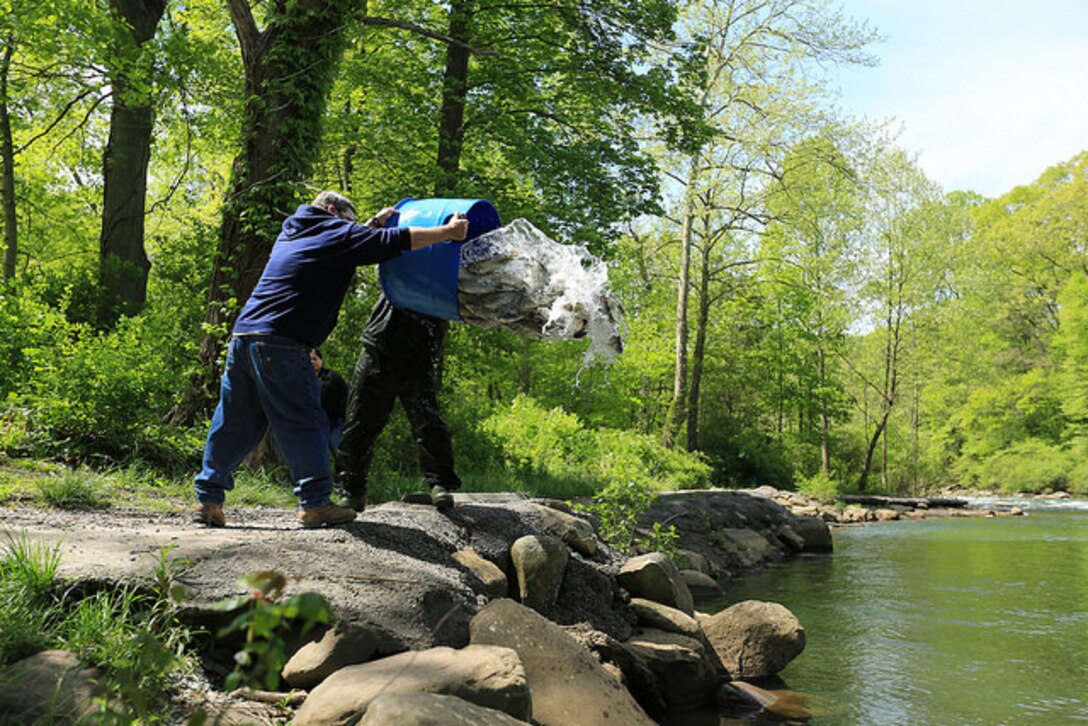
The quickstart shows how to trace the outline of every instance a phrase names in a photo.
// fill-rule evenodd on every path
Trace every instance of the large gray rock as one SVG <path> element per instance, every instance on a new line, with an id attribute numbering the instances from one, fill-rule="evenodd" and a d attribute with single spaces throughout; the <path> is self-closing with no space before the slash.
<path id="1" fill-rule="evenodd" d="M 76 654 L 59 650 L 47 650 L 26 658 L 0 670 L 0 721 L 13 724 L 46 722 L 51 723 L 74 723 L 93 714 L 97 708 L 94 699 L 101 697 L 106 689 L 98 682 L 100 675 L 97 669 L 84 668 Z"/>
<path id="2" fill-rule="evenodd" d="M 805 644 L 805 632 L 797 618 L 785 607 L 776 603 L 751 600 L 738 603 L 714 615 L 700 617 L 699 621 L 707 638 L 717 653 L 722 663 L 734 679 L 757 678 L 776 674 L 803 651 Z"/>
<path id="3" fill-rule="evenodd" d="M 756 570 L 770 562 L 795 555 L 799 552 L 830 552 L 830 533 L 825 522 L 815 517 L 806 518 L 797 516 L 775 499 L 781 493 L 767 486 L 754 490 L 714 490 L 670 492 L 661 494 L 640 521 L 647 526 L 654 522 L 668 521 L 678 532 L 678 545 L 682 551 L 697 552 L 706 558 L 709 567 L 706 571 L 689 560 L 684 566 L 702 571 L 718 579 Z"/>
<path id="4" fill-rule="evenodd" d="M 556 602 L 570 556 L 568 549 L 559 539 L 549 536 L 528 535 L 518 538 L 511 546 L 511 557 L 517 576 L 520 598 L 522 603 L 537 610 L 550 607 Z"/>
<path id="5" fill-rule="evenodd" d="M 503 712 L 476 705 L 454 696 L 429 693 L 391 693 L 382 695 L 372 701 L 364 717 L 359 723 L 363 726 L 477 726 L 484 724 L 491 726 L 527 726 L 527 722 L 513 717 Z"/>
<path id="6" fill-rule="evenodd" d="M 653 628 L 645 628 L 625 643 L 625 647 L 641 661 L 656 677 L 659 691 L 670 709 L 682 711 L 696 709 L 712 701 L 717 691 L 721 677 L 708 656 L 703 643 L 694 638 Z"/>
<path id="7" fill-rule="evenodd" d="M 694 600 L 678 569 L 667 556 L 661 553 L 650 553 L 629 559 L 621 568 L 618 577 L 619 584 L 625 588 L 634 596 L 652 600 L 680 610 L 689 616 L 694 614 Z"/>
<path id="8" fill-rule="evenodd" d="M 714 578 L 699 571 L 687 569 L 681 569 L 680 574 L 683 581 L 688 587 L 694 598 L 702 600 L 707 600 L 719 598 L 723 595 L 723 591 L 721 587 Z"/>
<path id="9" fill-rule="evenodd" d="M 573 638 L 556 625 L 532 610 L 510 600 L 497 600 L 487 605 L 473 619 L 470 626 L 472 644 L 502 644 L 516 650 L 521 659 L 532 695 L 533 721 L 544 726 L 570 726 L 574 724 L 622 724 L 628 726 L 653 723 L 627 690 L 613 677 Z"/>
<path id="10" fill-rule="evenodd" d="M 316 685 L 334 672 L 344 667 L 368 661 L 374 654 L 377 648 L 377 639 L 372 632 L 346 623 L 325 630 L 321 637 L 302 646 L 288 660 L 281 672 L 283 678 L 291 687 L 308 689 Z"/>
<path id="11" fill-rule="evenodd" d="M 297 726 L 356 723 L 375 699 L 384 694 L 420 692 L 453 695 L 478 705 L 502 711 L 521 720 L 529 720 L 532 708 L 525 672 L 516 652 L 508 648 L 492 645 L 471 645 L 459 650 L 442 646 L 422 651 L 411 651 L 363 664 L 346 667 L 327 678 L 311 692 L 296 714 L 294 722 Z"/>
<path id="12" fill-rule="evenodd" d="M 819 553 L 829 553 L 833 551 L 833 541 L 830 528 L 825 520 L 816 516 L 798 516 L 791 525 L 792 529 L 805 541 L 805 551 Z"/>
<path id="13" fill-rule="evenodd" d="M 742 570 L 752 569 L 767 561 L 772 560 L 777 552 L 776 547 L 777 542 L 773 543 L 761 533 L 753 530 L 738 528 L 728 528 L 719 531 L 719 543 L 723 551 L 730 553 L 732 564 Z"/>

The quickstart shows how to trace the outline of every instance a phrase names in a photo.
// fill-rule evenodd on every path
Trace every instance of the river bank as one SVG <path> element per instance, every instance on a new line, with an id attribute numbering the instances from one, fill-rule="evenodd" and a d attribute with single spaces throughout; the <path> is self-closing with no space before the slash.
<path id="1" fill-rule="evenodd" d="M 226 529 L 202 529 L 188 523 L 181 513 L 165 514 L 118 509 L 82 512 L 17 507 L 4 510 L 3 532 L 57 549 L 67 594 L 122 589 L 146 583 L 157 557 L 187 562 L 177 581 L 186 588 L 186 619 L 214 634 L 224 621 L 215 604 L 239 596 L 239 578 L 266 570 L 282 574 L 286 595 L 319 592 L 332 605 L 337 626 L 292 643 L 289 654 L 308 653 L 309 665 L 287 664 L 282 677 L 305 697 L 287 710 L 222 692 L 222 678 L 234 663 L 231 649 L 210 650 L 204 679 L 176 694 L 186 712 L 202 711 L 225 723 L 329 723 L 358 721 L 380 697 L 408 691 L 452 696 L 525 722 L 564 724 L 605 722 L 604 714 L 625 714 L 624 723 L 647 723 L 686 710 L 730 703 L 734 713 L 761 713 L 760 692 L 736 685 L 784 666 L 804 648 L 804 631 L 790 613 L 757 605 L 727 616 L 729 624 L 716 627 L 714 617 L 696 610 L 700 585 L 713 595 L 732 572 L 803 553 L 831 550 L 828 525 L 815 517 L 794 515 L 768 498 L 718 491 L 663 495 L 669 518 L 691 537 L 679 556 L 683 568 L 657 552 L 629 558 L 613 551 L 598 537 L 592 522 L 562 502 L 511 495 L 456 494 L 456 507 L 442 513 L 430 506 L 393 502 L 366 510 L 355 524 L 324 530 L 299 530 L 292 511 L 269 508 L 231 509 Z M 27 693 L 20 676 L 7 675 L 18 696 Z M 390 685 L 377 692 L 359 686 L 377 678 Z M 733 652 L 740 646 L 750 655 L 739 662 Z M 752 635 L 758 632 L 763 643 L 754 649 Z M 570 673 L 579 673 L 573 692 Z"/>

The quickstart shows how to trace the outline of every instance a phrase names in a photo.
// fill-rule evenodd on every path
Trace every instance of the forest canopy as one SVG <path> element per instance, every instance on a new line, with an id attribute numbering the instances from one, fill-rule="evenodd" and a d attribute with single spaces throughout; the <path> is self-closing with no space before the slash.
<path id="1" fill-rule="evenodd" d="M 772 485 L 826 494 L 870 490 L 917 493 L 949 486 L 1025 491 L 1088 491 L 1088 152 L 1055 163 L 1039 179 L 990 200 L 968 190 L 944 190 L 927 177 L 887 127 L 838 114 L 828 70 L 843 64 L 873 65 L 876 32 L 822 0 L 609 0 L 548 3 L 292 0 L 1 0 L 0 181 L 5 251 L 0 302 L 0 446 L 7 455 L 105 467 L 144 464 L 181 473 L 197 466 L 231 321 L 255 284 L 283 218 L 324 188 L 343 192 L 365 216 L 406 197 L 488 198 L 506 222 L 522 216 L 560 242 L 584 247 L 609 263 L 613 291 L 625 310 L 625 351 L 612 364 L 583 367 L 583 343 L 540 341 L 454 324 L 441 361 L 442 396 L 461 470 L 519 486 L 543 479 L 581 494 L 632 481 L 659 488 Z M 323 356 L 330 367 L 349 372 L 378 287 L 374 269 L 360 269 Z M 377 467 L 411 475 L 414 443 L 400 419 L 382 439 Z"/>

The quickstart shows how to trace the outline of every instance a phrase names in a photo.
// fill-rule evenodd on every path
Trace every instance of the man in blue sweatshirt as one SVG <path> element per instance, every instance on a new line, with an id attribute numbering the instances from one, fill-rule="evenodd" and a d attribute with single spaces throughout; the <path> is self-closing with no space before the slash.
<path id="1" fill-rule="evenodd" d="M 343 524 L 355 519 L 356 511 L 331 503 L 328 419 L 321 406 L 319 381 L 309 357 L 310 350 L 321 345 L 332 331 L 356 267 L 386 261 L 407 250 L 416 250 L 444 240 L 464 240 L 469 222 L 459 214 L 440 227 L 380 228 L 396 209 L 386 208 L 362 225 L 355 222 L 355 206 L 335 192 L 321 192 L 311 205 L 302 205 L 285 222 L 258 283 L 235 322 L 221 384 L 220 399 L 212 419 L 204 451 L 202 468 L 195 480 L 197 500 L 193 521 L 212 527 L 225 527 L 224 503 L 226 492 L 234 487 L 233 473 L 270 427 L 289 469 L 300 504 L 299 521 L 304 528 Z"/>

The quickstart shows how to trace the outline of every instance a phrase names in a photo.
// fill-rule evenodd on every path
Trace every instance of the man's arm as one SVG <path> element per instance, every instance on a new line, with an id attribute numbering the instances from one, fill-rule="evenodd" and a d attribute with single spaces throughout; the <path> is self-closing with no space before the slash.
<path id="1" fill-rule="evenodd" d="M 456 213 L 445 225 L 434 227 L 408 227 L 411 240 L 411 249 L 416 250 L 446 240 L 460 241 L 466 238 L 469 224 L 468 220 L 461 213 Z"/>

